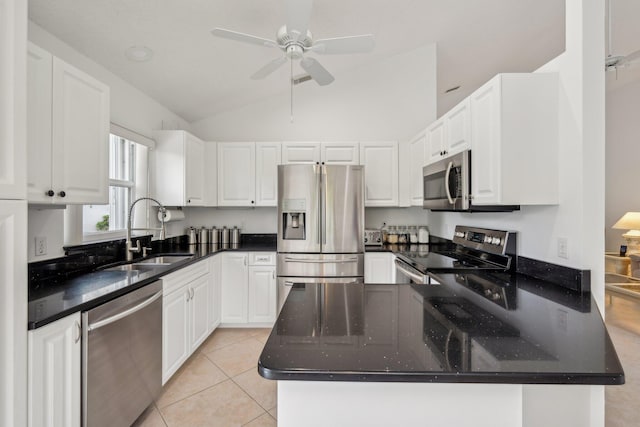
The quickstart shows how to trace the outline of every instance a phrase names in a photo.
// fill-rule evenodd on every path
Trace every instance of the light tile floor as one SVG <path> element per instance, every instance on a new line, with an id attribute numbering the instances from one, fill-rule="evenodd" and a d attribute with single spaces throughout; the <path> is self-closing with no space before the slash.
<path id="1" fill-rule="evenodd" d="M 271 329 L 241 328 L 223 328 L 215 331 L 200 347 L 163 388 L 163 392 L 156 402 L 148 408 L 135 424 L 140 427 L 223 426 L 276 427 L 276 382 L 263 379 L 257 372 L 257 361 Z"/>
<path id="2" fill-rule="evenodd" d="M 607 294 L 605 304 L 606 322 L 608 330 L 625 372 L 625 384 L 621 386 L 610 386 L 605 388 L 605 394 L 606 402 L 605 409 L 606 427 L 640 426 L 640 407 L 637 403 L 640 396 L 640 301 L 636 302 L 616 297 L 610 298 Z"/>

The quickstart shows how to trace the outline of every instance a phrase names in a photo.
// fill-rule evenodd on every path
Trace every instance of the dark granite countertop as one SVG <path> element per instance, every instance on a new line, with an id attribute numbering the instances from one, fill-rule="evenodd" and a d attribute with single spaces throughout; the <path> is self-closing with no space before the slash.
<path id="1" fill-rule="evenodd" d="M 441 274 L 441 285 L 329 284 L 297 284 L 293 286 L 261 355 L 258 366 L 260 374 L 267 379 L 287 380 L 397 382 L 440 382 L 546 384 L 590 384 L 611 385 L 624 383 L 624 373 L 599 311 L 590 294 L 585 294 L 520 274 L 475 272 L 466 274 Z M 497 304 L 472 285 L 484 279 L 503 286 L 510 304 Z"/>
<path id="2" fill-rule="evenodd" d="M 276 251 L 275 237 L 263 239 L 244 238 L 237 248 L 228 248 L 184 244 L 184 239 L 178 244 L 173 244 L 150 254 L 149 258 L 163 254 L 180 255 L 193 255 L 189 259 L 151 270 L 111 271 L 104 269 L 112 266 L 122 264 L 122 261 L 114 263 L 113 258 L 103 255 L 84 256 L 83 260 L 90 257 L 92 262 L 103 259 L 113 262 L 106 265 L 88 266 L 76 260 L 77 257 L 71 256 L 55 260 L 30 264 L 30 283 L 28 309 L 28 329 L 35 329 L 76 312 L 85 311 L 158 280 L 163 276 L 221 252 L 230 251 Z M 116 257 L 122 259 L 123 253 L 118 253 Z M 56 271 L 61 271 L 59 275 L 50 275 Z M 38 276 L 48 275 L 43 278 Z"/>

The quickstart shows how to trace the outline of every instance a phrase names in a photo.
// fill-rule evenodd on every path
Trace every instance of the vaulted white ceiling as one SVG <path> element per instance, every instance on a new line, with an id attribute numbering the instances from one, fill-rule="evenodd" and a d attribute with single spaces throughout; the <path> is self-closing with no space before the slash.
<path id="1" fill-rule="evenodd" d="M 271 96 L 288 89 L 289 67 L 285 66 L 264 80 L 254 81 L 248 77 L 267 62 L 279 56 L 279 51 L 258 46 L 245 45 L 211 36 L 210 30 L 217 26 L 273 39 L 277 30 L 286 20 L 285 1 L 278 0 L 29 0 L 29 18 L 43 28 L 152 97 L 180 116 L 191 122 Z M 444 112 L 497 72 L 531 71 L 564 51 L 564 1 L 557 0 L 315 0 L 309 27 L 316 39 L 370 33 L 375 35 L 376 47 L 372 54 L 316 56 L 339 80 L 342 72 L 359 67 L 365 73 L 367 64 L 431 43 L 438 43 L 438 110 Z M 149 46 L 155 54 L 149 62 L 136 63 L 125 59 L 124 50 L 133 45 Z M 450 94 L 443 94 L 446 89 L 458 85 L 462 88 Z M 294 74 L 302 73 L 298 67 Z"/>

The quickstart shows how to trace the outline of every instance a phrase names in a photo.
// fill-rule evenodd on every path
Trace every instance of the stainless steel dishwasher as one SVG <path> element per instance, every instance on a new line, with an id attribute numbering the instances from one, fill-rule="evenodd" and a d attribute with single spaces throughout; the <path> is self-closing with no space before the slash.
<path id="1" fill-rule="evenodd" d="M 115 426 L 130 426 L 158 396 L 162 387 L 162 282 L 158 281 L 106 303 L 82 314 L 83 329 L 82 380 L 82 425 L 86 427 Z"/>

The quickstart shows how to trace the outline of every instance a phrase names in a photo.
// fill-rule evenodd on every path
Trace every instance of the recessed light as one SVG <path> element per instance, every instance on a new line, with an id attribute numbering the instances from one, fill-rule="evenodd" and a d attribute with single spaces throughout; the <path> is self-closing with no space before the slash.
<path id="1" fill-rule="evenodd" d="M 461 86 L 459 85 L 454 87 L 453 87 L 446 90 L 444 93 L 449 93 L 459 89 Z"/>
<path id="2" fill-rule="evenodd" d="M 131 46 L 125 50 L 125 55 L 129 60 L 138 62 L 142 62 L 150 60 L 153 56 L 153 51 L 149 47 L 143 46 Z"/>

